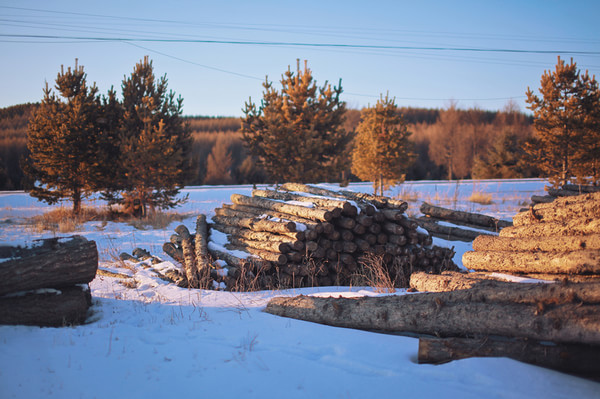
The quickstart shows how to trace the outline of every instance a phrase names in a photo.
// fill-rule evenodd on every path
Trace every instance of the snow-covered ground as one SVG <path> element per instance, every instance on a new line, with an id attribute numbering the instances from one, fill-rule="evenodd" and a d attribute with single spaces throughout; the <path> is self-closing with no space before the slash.
<path id="1" fill-rule="evenodd" d="M 102 268 L 133 276 L 136 288 L 126 288 L 118 278 L 99 276 L 92 282 L 93 313 L 87 325 L 63 328 L 0 326 L 0 398 L 133 398 L 184 397 L 243 398 L 251 397 L 324 398 L 410 397 L 425 398 L 455 397 L 468 398 L 585 398 L 600 397 L 600 384 L 507 359 L 468 359 L 437 366 L 416 364 L 418 339 L 331 327 L 266 314 L 262 310 L 271 297 L 283 295 L 380 295 L 365 287 L 334 287 L 246 293 L 182 289 L 162 281 L 141 264 L 130 264 L 125 268 L 115 260 L 119 253 L 141 247 L 168 261 L 161 248 L 180 221 L 162 230 L 139 230 L 125 223 L 86 223 L 77 233 L 97 242 Z M 544 180 L 506 180 L 502 181 L 408 182 L 389 193 L 411 199 L 409 213 L 417 214 L 421 201 L 508 218 L 528 203 L 531 194 L 543 194 Z M 53 236 L 53 232 L 40 233 L 21 222 L 50 208 L 21 193 L 0 193 L 0 244 L 24 244 L 38 238 Z M 190 214 L 183 222 L 192 230 L 197 213 L 211 214 L 234 193 L 251 194 L 251 186 L 192 187 L 185 190 L 191 199 L 177 211 Z M 473 192 L 491 194 L 493 204 L 479 205 L 466 200 Z M 457 262 L 470 245 L 435 239 L 436 243 L 457 247 Z M 350 189 L 367 192 L 372 191 L 370 184 L 352 184 Z"/>

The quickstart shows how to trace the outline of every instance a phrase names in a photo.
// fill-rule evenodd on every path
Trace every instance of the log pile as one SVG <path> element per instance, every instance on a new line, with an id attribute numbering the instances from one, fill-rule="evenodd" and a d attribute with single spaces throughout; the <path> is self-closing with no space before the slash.
<path id="1" fill-rule="evenodd" d="M 467 252 L 463 255 L 463 264 L 466 268 L 478 271 L 507 273 L 545 279 L 591 279 L 600 277 L 600 192 L 574 196 L 559 197 L 551 203 L 539 203 L 529 209 L 514 216 L 513 220 L 514 226 L 501 230 L 498 237 L 480 236 L 473 241 L 473 251 Z"/>
<path id="2" fill-rule="evenodd" d="M 196 287 L 195 275 L 202 269 L 209 271 L 203 275 L 219 283 L 225 283 L 228 289 L 263 289 L 310 286 L 349 285 L 366 265 L 368 257 L 377 257 L 392 281 L 406 286 L 410 272 L 420 270 L 438 273 L 443 270 L 456 270 L 456 265 L 452 262 L 453 250 L 432 245 L 432 237 L 406 216 L 407 203 L 383 197 L 345 191 L 333 191 L 313 186 L 287 183 L 278 190 L 253 190 L 252 196 L 232 194 L 231 203 L 216 209 L 208 228 L 211 239 L 206 245 L 210 257 L 221 262 L 216 265 L 208 260 L 198 262 L 198 252 L 191 251 L 198 243 L 197 237 L 207 237 L 197 229 L 195 236 L 181 229 L 164 246 L 165 252 L 185 266 L 189 287 Z M 226 237 L 226 244 L 216 237 Z M 204 264 L 200 268 L 194 264 Z"/>
<path id="3" fill-rule="evenodd" d="M 95 278 L 98 265 L 98 254 L 95 242 L 79 236 L 68 238 L 58 238 L 41 240 L 32 247 L 0 247 L 0 324 L 19 324 L 55 327 L 83 323 L 87 316 L 88 309 L 91 305 L 91 296 L 88 284 Z"/>
<path id="4" fill-rule="evenodd" d="M 416 219 L 416 222 L 433 236 L 452 241 L 462 241 L 471 242 L 478 236 L 482 234 L 496 235 L 501 229 L 513 225 L 508 221 L 502 220 L 486 215 L 455 210 L 434 206 L 425 202 L 421 205 L 420 210 L 425 216 Z"/>

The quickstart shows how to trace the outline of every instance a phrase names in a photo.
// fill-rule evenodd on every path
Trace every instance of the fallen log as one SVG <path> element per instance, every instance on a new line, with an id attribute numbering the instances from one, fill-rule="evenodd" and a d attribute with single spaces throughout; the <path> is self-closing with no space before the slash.
<path id="1" fill-rule="evenodd" d="M 511 237 L 500 237 L 484 235 L 478 236 L 473 242 L 473 251 L 528 251 L 559 252 L 576 251 L 585 249 L 596 250 L 600 250 L 600 234 L 594 234 L 583 236 L 567 236 L 537 237 L 533 236 L 516 239 Z"/>
<path id="2" fill-rule="evenodd" d="M 491 227 L 496 229 L 497 231 L 505 227 L 512 226 L 511 222 L 502 220 L 486 215 L 455 210 L 434 206 L 425 202 L 421 205 L 420 210 L 423 214 L 436 218 L 451 221 L 456 221 L 478 226 Z"/>
<path id="3" fill-rule="evenodd" d="M 582 193 L 591 193 L 600 192 L 600 186 L 585 185 L 573 184 L 565 184 L 564 186 L 563 184 L 563 189 L 577 192 Z"/>
<path id="4" fill-rule="evenodd" d="M 472 288 L 482 281 L 492 281 L 497 280 L 487 274 L 474 272 L 470 273 L 450 271 L 445 271 L 439 274 L 433 274 L 422 272 L 413 272 L 410 276 L 410 287 L 416 291 L 425 292 L 444 292 L 469 289 Z M 500 281 L 499 284 L 508 283 Z"/>
<path id="5" fill-rule="evenodd" d="M 350 216 L 354 216 L 357 215 L 357 209 L 350 202 L 337 199 L 312 196 L 305 196 L 286 191 L 263 190 L 259 189 L 254 189 L 252 192 L 252 196 L 287 201 L 297 201 L 310 203 L 320 207 L 333 209 L 334 208 L 340 208 L 343 213 Z"/>
<path id="6" fill-rule="evenodd" d="M 595 345 L 600 345 L 600 284 L 593 283 L 545 284 L 515 284 L 509 284 L 508 289 L 487 287 L 483 284 L 467 290 L 448 292 L 379 297 L 343 298 L 328 298 L 301 296 L 291 298 L 281 297 L 274 298 L 267 304 L 266 312 L 277 315 L 341 327 L 397 333 L 407 332 L 442 336 L 491 335 L 512 336 L 559 343 L 577 343 Z"/>
<path id="7" fill-rule="evenodd" d="M 182 247 L 184 263 L 183 264 L 188 284 L 190 288 L 199 288 L 199 282 L 198 269 L 196 265 L 195 254 L 195 250 L 190 233 L 186 226 L 180 225 L 175 228 L 175 232 L 181 237 L 181 247 Z"/>
<path id="8" fill-rule="evenodd" d="M 526 339 L 518 338 L 494 337 L 487 336 L 480 338 L 419 338 L 418 364 L 441 364 L 456 360 L 474 357 L 507 357 L 519 361 L 587 378 L 600 379 L 600 346 L 588 345 L 540 343 Z"/>
<path id="9" fill-rule="evenodd" d="M 208 226 L 206 221 L 206 217 L 203 213 L 197 216 L 196 223 L 196 232 L 194 240 L 196 265 L 199 276 L 205 276 L 207 271 L 210 270 L 211 265 L 211 261 L 208 249 Z"/>
<path id="10" fill-rule="evenodd" d="M 166 242 L 168 243 L 164 243 L 162 248 L 164 252 L 168 255 L 173 259 L 182 265 L 184 265 L 184 261 L 183 252 L 180 248 L 178 248 L 171 242 Z"/>
<path id="11" fill-rule="evenodd" d="M 551 203 L 557 198 L 549 195 L 540 196 L 538 195 L 533 195 L 531 196 L 531 200 L 534 204 L 543 203 Z"/>
<path id="12" fill-rule="evenodd" d="M 256 231 L 261 231 L 280 234 L 285 234 L 293 232 L 296 232 L 296 224 L 292 221 L 274 221 L 258 217 L 250 217 L 230 216 L 222 215 L 225 213 L 230 213 L 228 209 L 224 209 L 225 212 L 218 212 L 211 218 L 214 222 L 227 225 L 244 227 Z M 241 213 L 235 211 L 231 213 L 237 213 L 238 215 Z"/>
<path id="13" fill-rule="evenodd" d="M 0 296 L 0 324 L 21 325 L 30 325 L 50 327 L 59 327 L 84 323 L 87 317 L 88 310 L 91 305 L 91 294 L 88 284 L 84 284 L 56 289 L 49 289 L 45 288 Z"/>
<path id="14" fill-rule="evenodd" d="M 600 274 L 600 250 L 580 250 L 582 251 L 562 252 L 517 252 L 495 251 L 468 251 L 463 254 L 463 264 L 467 269 L 471 269 L 476 271 L 499 272 L 515 273 L 582 274 Z"/>
<path id="15" fill-rule="evenodd" d="M 282 188 L 289 191 L 303 192 L 316 195 L 341 198 L 355 202 L 358 208 L 363 212 L 370 216 L 376 212 L 376 208 L 372 204 L 368 203 L 357 195 L 359 193 L 335 191 L 313 186 L 297 183 L 287 183 L 282 186 Z"/>
<path id="16" fill-rule="evenodd" d="M 600 219 L 600 197 L 595 198 L 596 194 L 586 194 L 585 196 L 571 197 L 572 198 L 588 197 L 591 199 L 572 202 L 557 200 L 550 204 L 538 204 L 532 207 L 527 211 L 516 214 L 513 218 L 513 222 L 514 226 L 519 226 L 528 225 L 541 222 L 563 222 L 567 220 L 584 216 L 596 219 Z"/>
<path id="17" fill-rule="evenodd" d="M 86 284 L 94 279 L 98 266 L 98 255 L 96 243 L 81 236 L 74 236 L 67 238 L 60 238 L 46 239 L 36 242 L 35 246 L 26 248 L 14 247 L 5 248 L 5 258 L 0 264 L 0 295 L 21 291 L 43 288 L 56 288 L 80 284 Z"/>
<path id="18" fill-rule="evenodd" d="M 290 236 L 285 235 L 281 235 L 260 231 L 255 231 L 243 228 L 215 223 L 210 226 L 213 229 L 229 235 L 249 240 L 257 241 L 276 242 L 289 244 L 290 246 L 295 248 L 300 245 L 301 241 L 292 239 Z"/>
<path id="19" fill-rule="evenodd" d="M 485 233 L 472 230 L 463 229 L 457 226 L 449 226 L 440 224 L 430 220 L 426 217 L 423 217 L 416 220 L 418 224 L 432 235 L 441 238 L 449 240 L 457 240 L 469 242 L 474 240 L 478 236 Z"/>
<path id="20" fill-rule="evenodd" d="M 595 219 L 584 216 L 580 216 L 564 222 L 550 222 L 531 224 L 519 226 L 513 226 L 502 229 L 499 234 L 500 237 L 545 237 L 568 236 L 573 236 L 595 234 L 600 231 L 600 219 Z"/>
<path id="21" fill-rule="evenodd" d="M 257 207 L 271 210 L 304 218 L 319 221 L 331 221 L 333 218 L 333 214 L 328 210 L 320 208 L 312 208 L 280 202 L 264 198 L 254 197 L 250 197 L 239 194 L 232 194 L 231 197 L 232 202 L 236 204 Z"/>

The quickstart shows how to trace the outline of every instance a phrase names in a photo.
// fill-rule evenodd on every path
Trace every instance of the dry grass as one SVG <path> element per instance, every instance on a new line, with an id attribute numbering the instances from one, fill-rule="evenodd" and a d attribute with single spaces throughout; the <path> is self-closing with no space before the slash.
<path id="1" fill-rule="evenodd" d="M 475 203 L 477 203 L 483 205 L 490 205 L 493 203 L 492 196 L 491 194 L 487 193 L 480 192 L 476 192 L 474 191 L 468 199 L 468 201 Z"/>
<path id="2" fill-rule="evenodd" d="M 50 231 L 56 233 L 70 233 L 78 231 L 82 229 L 82 225 L 88 222 L 99 221 L 105 225 L 108 221 L 117 222 L 124 222 L 140 230 L 159 229 L 163 229 L 174 221 L 180 221 L 190 216 L 189 214 L 182 214 L 174 212 L 157 212 L 142 219 L 135 218 L 112 208 L 90 207 L 83 207 L 79 215 L 74 215 L 71 208 L 60 207 L 49 211 L 41 215 L 33 217 L 29 219 L 29 224 L 35 232 L 39 232 Z"/>
<path id="3" fill-rule="evenodd" d="M 352 284 L 359 286 L 369 286 L 374 288 L 377 293 L 391 293 L 395 292 L 396 282 L 396 278 L 392 276 L 390 272 L 386 266 L 382 256 L 373 254 L 365 254 L 361 259 L 359 263 L 359 267 L 356 273 L 352 277 Z"/>

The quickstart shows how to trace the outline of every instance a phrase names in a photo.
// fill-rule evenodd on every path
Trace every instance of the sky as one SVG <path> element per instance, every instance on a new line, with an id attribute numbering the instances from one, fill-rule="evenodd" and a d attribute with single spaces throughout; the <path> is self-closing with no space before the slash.
<path id="1" fill-rule="evenodd" d="M 554 69 L 558 57 L 575 61 L 580 69 L 600 77 L 600 2 L 593 0 L 414 1 L 305 0 L 301 1 L 173 1 L 1 0 L 0 7 L 0 107 L 41 101 L 46 81 L 52 86 L 61 66 L 83 65 L 89 82 L 95 82 L 103 95 L 113 86 L 119 94 L 123 79 L 146 54 L 152 59 L 156 76 L 166 75 L 169 89 L 183 97 L 183 115 L 242 116 L 246 101 L 261 102 L 265 78 L 281 88 L 279 81 L 288 67 L 295 71 L 297 59 L 307 61 L 317 85 L 342 83 L 342 98 L 350 109 L 374 105 L 381 95 L 394 97 L 398 106 L 445 108 L 454 100 L 460 108 L 503 109 L 511 100 L 526 112 L 525 93 L 528 87 L 537 92 L 543 72 Z"/>

